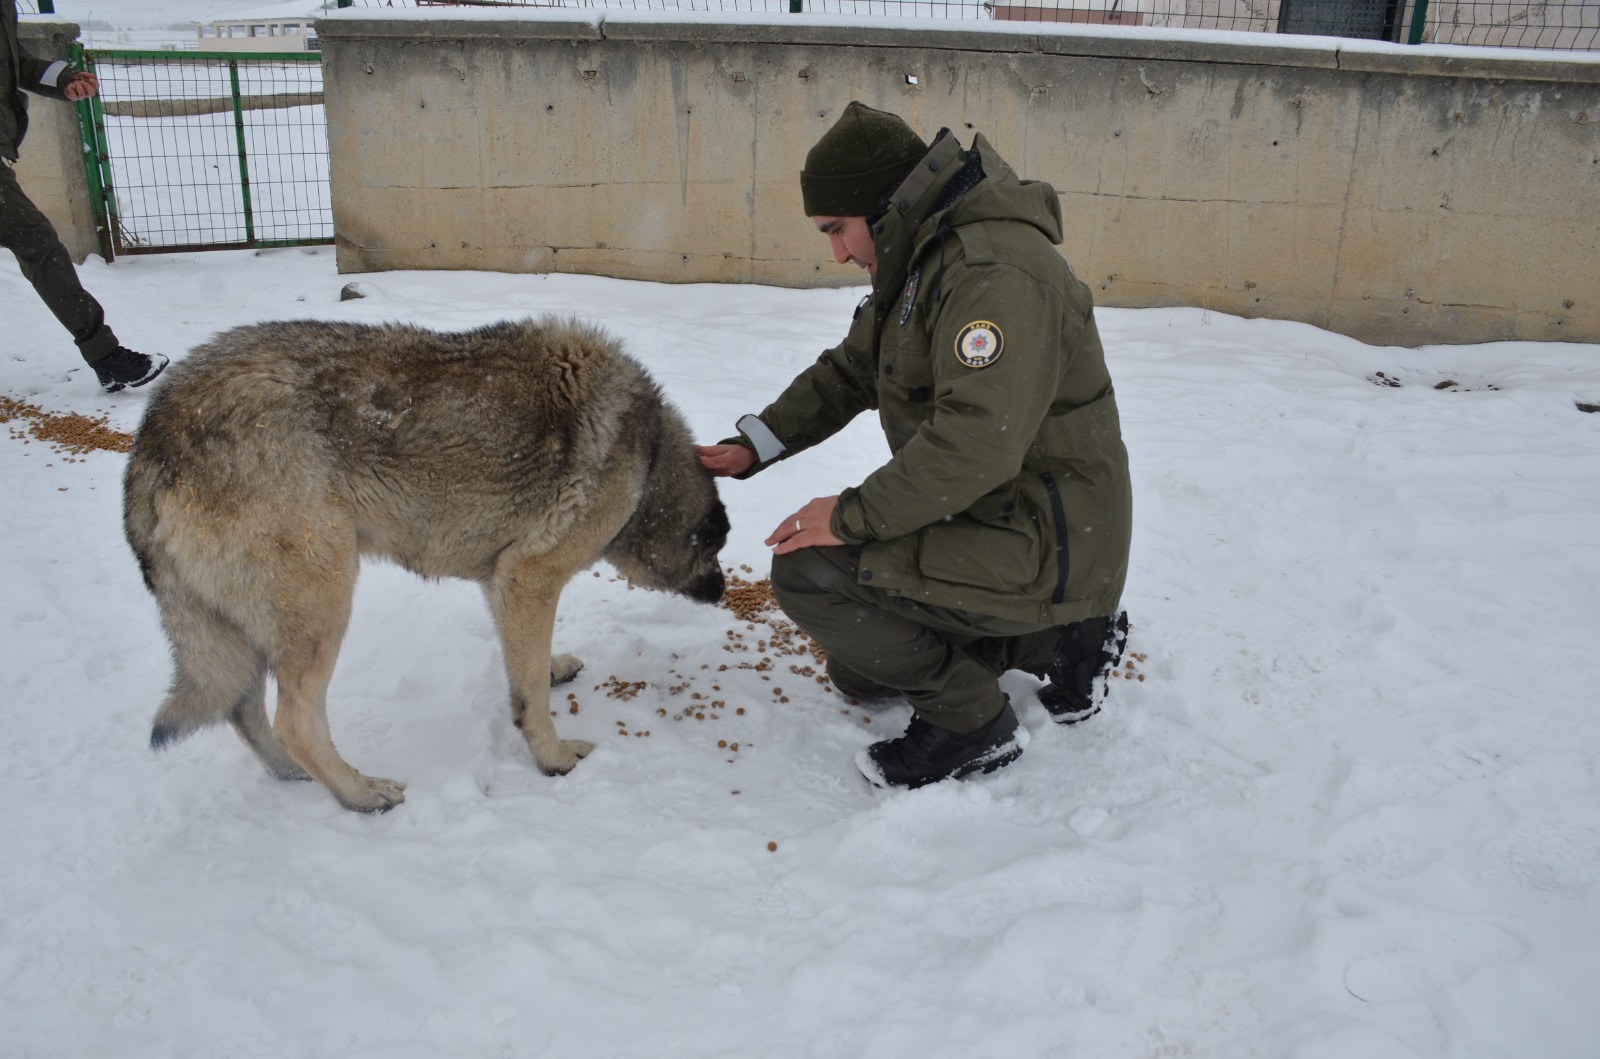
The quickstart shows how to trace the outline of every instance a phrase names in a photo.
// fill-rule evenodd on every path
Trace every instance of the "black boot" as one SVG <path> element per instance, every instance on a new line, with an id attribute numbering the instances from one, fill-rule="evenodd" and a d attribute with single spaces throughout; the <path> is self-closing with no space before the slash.
<path id="1" fill-rule="evenodd" d="M 1048 683 L 1039 692 L 1039 700 L 1058 723 L 1073 724 L 1097 714 L 1108 692 L 1111 671 L 1121 662 L 1130 627 L 1126 611 L 1119 611 L 1116 615 L 1086 619 L 1063 627 L 1055 661 L 1048 674 Z"/>
<path id="2" fill-rule="evenodd" d="M 971 733 L 956 733 L 935 727 L 914 716 L 903 736 L 873 744 L 858 754 L 857 763 L 864 776 L 878 787 L 913 789 L 949 778 L 961 778 L 976 772 L 989 773 L 1011 762 L 1021 755 L 1028 741 L 1028 731 L 1020 726 L 1008 702 L 992 721 Z"/>
<path id="3" fill-rule="evenodd" d="M 92 364 L 100 384 L 106 393 L 115 393 L 126 387 L 141 387 L 158 377 L 169 362 L 167 357 L 159 354 L 152 356 L 135 352 L 119 345 L 110 354 Z"/>

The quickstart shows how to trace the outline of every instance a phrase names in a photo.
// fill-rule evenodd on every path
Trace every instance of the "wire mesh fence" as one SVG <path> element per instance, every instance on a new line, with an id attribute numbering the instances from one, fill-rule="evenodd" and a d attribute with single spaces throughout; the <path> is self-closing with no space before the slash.
<path id="1" fill-rule="evenodd" d="M 321 66 L 318 57 L 95 50 L 84 53 L 85 65 L 99 77 L 101 93 L 90 102 L 90 187 L 98 189 L 112 254 L 194 249 L 256 247 L 332 243 L 333 232 Z"/>
<path id="2" fill-rule="evenodd" d="M 339 7 L 608 8 L 616 9 L 838 14 L 1008 21 L 1030 21 L 1272 33 L 1316 34 L 1411 43 L 1463 44 L 1565 50 L 1600 50 L 1600 3 L 1595 0 L 1198 0 L 334 0 Z"/>

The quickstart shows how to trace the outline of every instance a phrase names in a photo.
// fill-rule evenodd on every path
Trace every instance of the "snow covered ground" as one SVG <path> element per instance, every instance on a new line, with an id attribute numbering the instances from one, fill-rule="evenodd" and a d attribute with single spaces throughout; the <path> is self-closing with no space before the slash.
<path id="1" fill-rule="evenodd" d="M 1050 724 L 1025 674 L 1004 681 L 1034 739 L 1021 760 L 990 777 L 897 794 L 873 793 L 854 771 L 853 752 L 905 724 L 905 706 L 871 714 L 837 700 L 729 610 L 628 589 L 605 568 L 576 578 L 564 599 L 557 645 L 587 659 L 558 729 L 601 746 L 567 778 L 541 776 L 510 722 L 494 630 L 476 589 L 368 566 L 330 699 L 335 741 L 356 767 L 409 782 L 405 805 L 380 818 L 345 813 L 318 785 L 273 782 L 227 729 L 208 730 L 158 756 L 146 747 L 149 720 L 170 676 L 163 638 L 118 524 L 121 454 L 55 452 L 16 418 L 0 441 L 0 689 L 9 733 L 0 754 L 0 1056 L 286 1056 L 945 1057 L 1593 1058 L 1600 1038 L 1600 717 L 1593 688 L 1600 623 L 1600 413 L 1600 346 L 1519 343 L 1407 350 L 1372 347 L 1303 325 L 1166 309 L 1100 312 L 1135 474 L 1137 531 L 1127 597 L 1136 662 L 1102 715 L 1071 730 Z M 648 364 L 703 439 L 719 439 L 841 334 L 859 290 L 803 291 L 474 273 L 337 275 L 329 249 L 137 257 L 81 270 L 128 344 L 178 355 L 219 328 L 270 318 L 401 320 L 450 329 L 546 310 L 603 319 Z M 133 430 L 146 398 L 102 395 L 7 256 L 0 253 L 0 394 Z M 723 485 L 735 529 L 723 559 L 746 579 L 766 573 L 764 535 L 802 500 L 859 481 L 885 451 L 874 423 L 860 421 L 844 436 L 753 481 Z M 352 279 L 368 297 L 338 300 Z"/>
<path id="2" fill-rule="evenodd" d="M 1136 538 L 1128 597 L 1135 659 L 1102 715 L 1072 730 L 1050 724 L 1021 673 L 1004 683 L 1034 739 L 1022 760 L 990 777 L 888 796 L 869 791 L 850 762 L 855 750 L 905 724 L 905 707 L 872 714 L 838 701 L 775 647 L 772 627 L 672 597 L 630 591 L 604 568 L 576 579 L 564 600 L 557 645 L 587 659 L 559 731 L 602 744 L 570 777 L 542 777 L 510 723 L 494 630 L 475 588 L 366 568 L 331 696 L 334 739 L 356 767 L 409 782 L 406 804 L 382 818 L 344 813 L 319 786 L 272 782 L 228 730 L 207 731 L 157 757 L 145 743 L 170 671 L 155 611 L 120 535 L 120 454 L 61 452 L 14 417 L 0 444 L 0 697 L 8 719 L 0 779 L 0 1057 L 187 1056 L 1066 1059 L 1593 1059 L 1600 1051 L 1600 717 L 1593 690 L 1600 611 L 1600 413 L 1600 346 L 1519 343 L 1412 350 L 1376 348 L 1305 326 L 1176 309 L 1100 312 L 1136 480 Z M 601 318 L 648 364 L 703 439 L 720 439 L 841 333 L 859 292 L 663 286 L 587 278 L 427 272 L 338 277 L 330 249 L 134 257 L 81 270 L 128 344 L 178 355 L 223 327 L 273 318 L 400 320 L 453 329 L 545 310 Z M 145 396 L 101 396 L 57 326 L 0 251 L 0 394 L 57 418 L 77 412 L 132 431 Z M 885 451 L 866 420 L 826 446 L 724 493 L 735 527 L 724 561 L 746 580 L 765 574 L 764 535 L 801 500 L 859 482 Z M 191 20 L 262 12 L 263 0 L 56 0 L 93 47 L 181 44 Z M 338 300 L 352 279 L 368 296 Z"/>

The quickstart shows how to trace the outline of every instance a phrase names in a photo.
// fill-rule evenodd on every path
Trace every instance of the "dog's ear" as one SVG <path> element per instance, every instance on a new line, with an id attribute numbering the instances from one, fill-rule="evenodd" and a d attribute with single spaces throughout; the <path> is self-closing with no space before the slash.
<path id="1" fill-rule="evenodd" d="M 695 536 L 711 554 L 718 553 L 726 544 L 732 527 L 725 507 L 713 483 L 713 503 L 705 519 Z"/>

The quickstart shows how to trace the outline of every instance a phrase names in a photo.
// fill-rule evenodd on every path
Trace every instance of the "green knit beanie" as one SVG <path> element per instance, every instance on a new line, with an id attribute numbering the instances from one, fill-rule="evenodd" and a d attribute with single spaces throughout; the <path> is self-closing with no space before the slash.
<path id="1" fill-rule="evenodd" d="M 926 144 L 900 117 L 853 101 L 809 152 L 800 179 L 804 208 L 807 216 L 869 216 L 878 210 L 885 198 L 901 183 L 928 148 Z"/>

